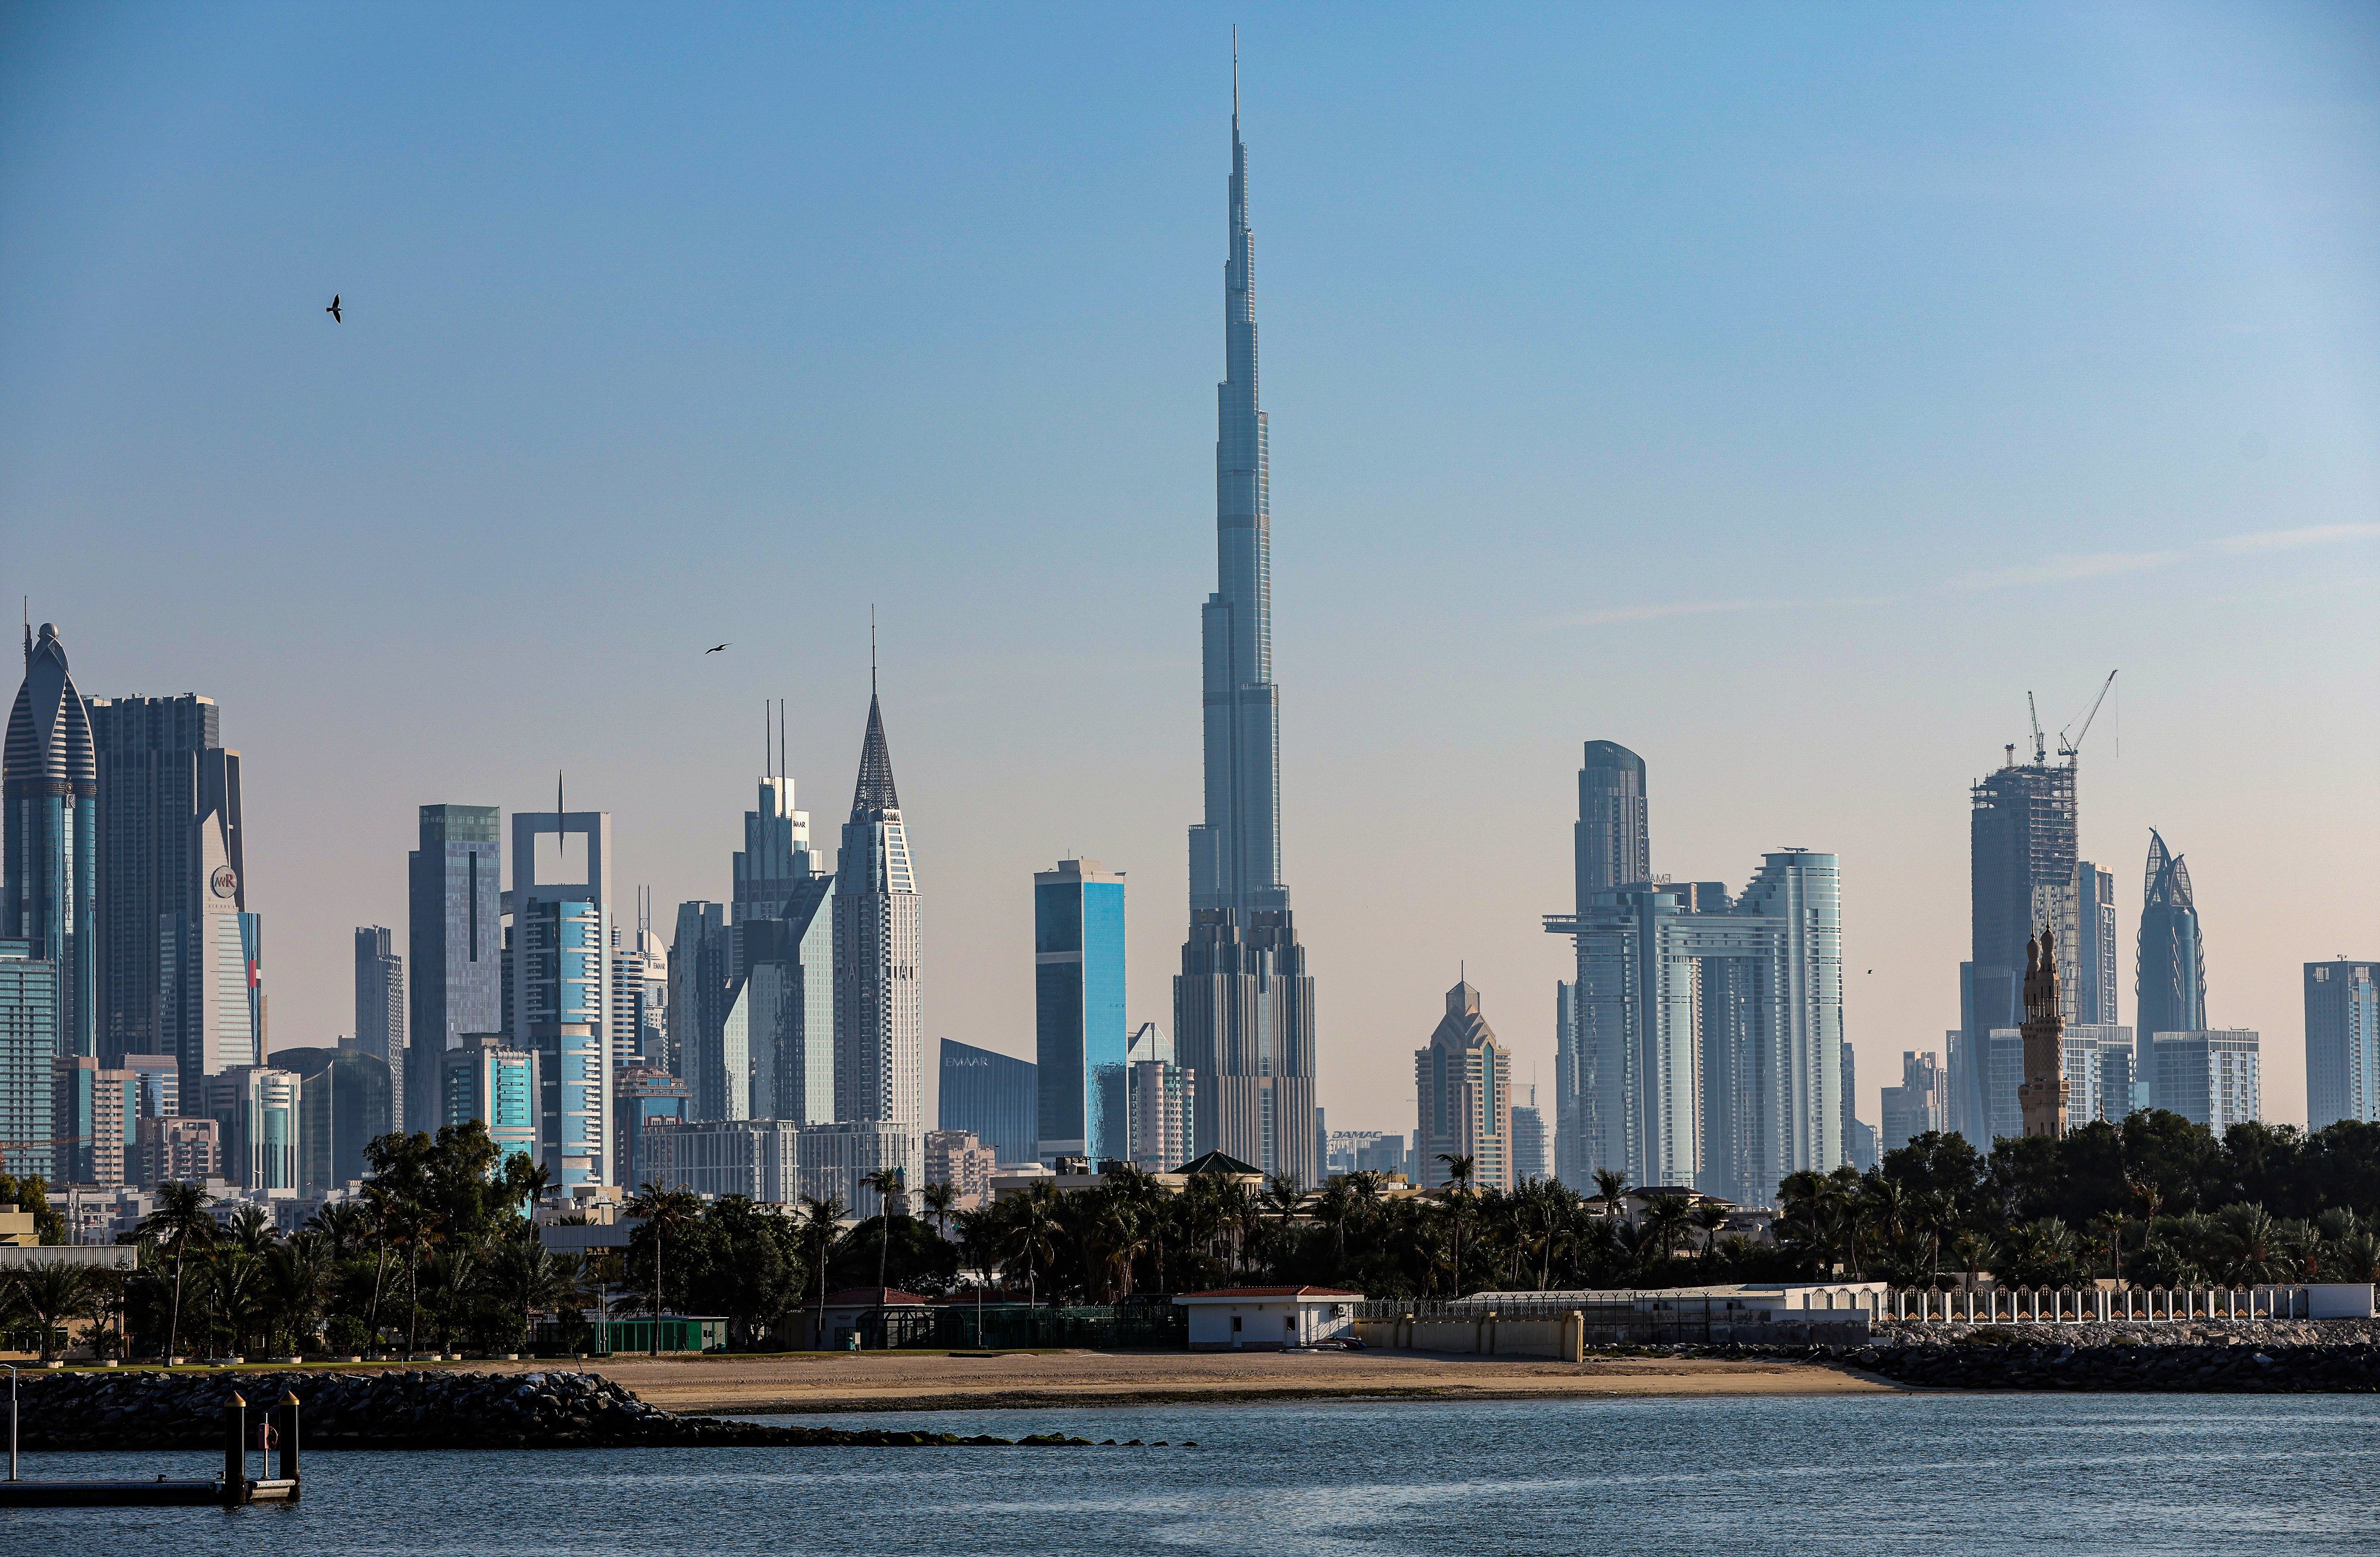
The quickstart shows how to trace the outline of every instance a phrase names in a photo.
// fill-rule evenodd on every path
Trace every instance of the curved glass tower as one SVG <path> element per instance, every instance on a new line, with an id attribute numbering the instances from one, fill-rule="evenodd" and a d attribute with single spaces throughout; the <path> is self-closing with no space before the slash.
<path id="1" fill-rule="evenodd" d="M 69 1058 L 97 1054 L 96 810 L 98 767 L 88 712 L 69 673 L 66 653 L 54 626 L 44 623 L 36 640 L 29 628 L 24 647 L 25 675 L 8 721 L 1 773 L 5 773 L 5 901 L 0 901 L 0 937 L 26 941 L 30 955 L 54 964 L 56 978 L 55 1056 Z"/>
<path id="2" fill-rule="evenodd" d="M 2172 854 L 2154 828 L 2147 860 L 2138 943 L 2136 1022 L 2143 1053 L 2155 1033 L 2194 1032 L 2206 1028 L 2204 967 L 2199 923 L 2188 872 L 2180 856 Z"/>

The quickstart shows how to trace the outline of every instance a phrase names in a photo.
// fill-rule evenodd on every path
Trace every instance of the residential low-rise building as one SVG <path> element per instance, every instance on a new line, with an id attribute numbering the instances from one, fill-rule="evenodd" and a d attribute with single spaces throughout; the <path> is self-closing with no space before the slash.
<path id="1" fill-rule="evenodd" d="M 1317 1286 L 1217 1288 L 1177 1295 L 1173 1302 L 1187 1311 L 1190 1350 L 1283 1350 L 1346 1337 L 1354 1332 L 1355 1306 L 1366 1300 L 1360 1292 Z"/>

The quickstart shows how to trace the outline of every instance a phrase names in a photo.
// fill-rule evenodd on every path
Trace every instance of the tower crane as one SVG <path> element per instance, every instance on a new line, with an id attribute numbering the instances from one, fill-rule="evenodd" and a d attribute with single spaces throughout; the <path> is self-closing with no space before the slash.
<path id="1" fill-rule="evenodd" d="M 2046 764 L 2046 751 L 2043 730 L 2039 723 L 2034 692 L 2028 690 L 2028 712 L 2033 733 L 2035 754 L 2035 765 Z"/>
<path id="2" fill-rule="evenodd" d="M 2063 728 L 2059 733 L 2058 751 L 2072 766 L 2079 756 L 2079 749 L 2100 708 L 2116 679 L 2118 672 L 2112 669 L 2082 721 L 2082 727 L 2070 743 Z"/>

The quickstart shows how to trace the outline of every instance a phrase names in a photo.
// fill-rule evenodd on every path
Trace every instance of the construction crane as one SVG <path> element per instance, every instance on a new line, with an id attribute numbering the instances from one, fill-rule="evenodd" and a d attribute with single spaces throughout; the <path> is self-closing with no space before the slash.
<path id="1" fill-rule="evenodd" d="M 2043 729 L 2039 724 L 2034 693 L 2028 690 L 2028 712 L 2033 733 L 2036 765 L 2045 764 L 2047 757 Z"/>
<path id="2" fill-rule="evenodd" d="M 2082 727 L 2070 743 L 2063 728 L 2059 733 L 2058 751 L 2072 766 L 2078 758 L 2081 746 L 2116 679 L 2118 671 L 2112 670 L 2082 720 Z M 2038 729 L 2036 725 L 2036 740 L 2038 740 Z"/>

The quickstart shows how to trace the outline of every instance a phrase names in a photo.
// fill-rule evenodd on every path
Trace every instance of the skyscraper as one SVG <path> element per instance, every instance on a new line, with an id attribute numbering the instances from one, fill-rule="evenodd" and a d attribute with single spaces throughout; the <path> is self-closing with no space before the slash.
<path id="1" fill-rule="evenodd" d="M 939 1042 L 939 1129 L 971 1133 L 996 1152 L 999 1163 L 1020 1166 L 1038 1160 L 1038 1083 L 1034 1063 L 943 1037 Z"/>
<path id="2" fill-rule="evenodd" d="M 2309 1129 L 2319 1130 L 2338 1121 L 2380 1122 L 2380 963 L 2338 960 L 2303 965 L 2305 1046 Z"/>
<path id="3" fill-rule="evenodd" d="M 315 1196 L 367 1177 L 366 1145 L 393 1127 L 394 1077 L 383 1056 L 367 1049 L 344 1047 L 277 1049 L 271 1057 L 274 1066 L 294 1073 L 298 1078 L 297 1181 L 301 1195 Z"/>
<path id="4" fill-rule="evenodd" d="M 1136 1166 L 1152 1173 L 1167 1172 L 1192 1160 L 1196 1154 L 1196 1077 L 1179 1064 L 1169 1035 L 1159 1023 L 1141 1023 L 1127 1042 L 1128 1157 Z"/>
<path id="5" fill-rule="evenodd" d="M 2023 1131 L 2026 1137 L 2061 1137 L 2066 1131 L 2070 1086 L 2064 1074 L 2062 1004 L 2054 937 L 2046 931 L 2036 939 L 2029 939 L 2022 991 L 2026 1018 L 2021 1026 L 2023 1074 L 2018 1095 Z"/>
<path id="6" fill-rule="evenodd" d="M 734 854 L 730 923 L 740 924 L 756 918 L 778 918 L 797 886 L 810 878 L 814 870 L 808 812 L 794 809 L 795 783 L 788 775 L 771 773 L 759 780 L 757 809 L 744 813 L 745 848 Z"/>
<path id="7" fill-rule="evenodd" d="M 1742 1204 L 1769 1205 L 1783 1176 L 1804 1168 L 1829 1171 L 1843 1161 L 1846 1138 L 1843 1120 L 1840 870 L 1836 856 L 1785 849 L 1771 854 L 1743 893 L 1731 898 L 1718 882 L 1637 883 L 1594 894 L 1582 912 L 1547 917 L 1546 931 L 1575 938 L 1578 980 L 1568 997 L 1571 1048 L 1557 1084 L 1574 1092 L 1558 1098 L 1558 1161 L 1566 1174 L 1614 1168 L 1642 1186 L 1688 1186 Z"/>
<path id="8" fill-rule="evenodd" d="M 1883 1089 L 1881 1098 L 1881 1150 L 1887 1153 L 1900 1149 L 1920 1136 L 1948 1129 L 1944 1079 L 1938 1058 L 1934 1052 L 1903 1052 L 1901 1084 Z"/>
<path id="9" fill-rule="evenodd" d="M 2152 1106 L 2177 1113 L 2220 1136 L 2233 1124 L 2261 1122 L 2261 1034 L 2252 1029 L 2212 1029 L 2181 1032 L 2161 1031 L 2151 1037 Z"/>
<path id="10" fill-rule="evenodd" d="M 1516 1186 L 1534 1179 L 1542 1179 L 1550 1176 L 1549 1142 L 1542 1112 L 1536 1104 L 1535 1085 L 1526 1088 L 1527 1101 L 1514 1104 L 1512 1112 L 1512 1180 Z"/>
<path id="11" fill-rule="evenodd" d="M 386 1066 L 395 1098 L 404 1097 L 402 1069 L 406 1041 L 403 958 L 395 951 L 393 932 L 384 927 L 358 927 L 355 931 L 355 1038 L 357 1049 L 380 1060 Z"/>
<path id="12" fill-rule="evenodd" d="M 1128 1156 L 1124 928 L 1125 885 L 1123 873 L 1104 870 L 1097 860 L 1074 859 L 1034 875 L 1034 900 L 1038 1158 L 1046 1163 L 1064 1156 L 1121 1160 Z"/>
<path id="13" fill-rule="evenodd" d="M 511 1026 L 503 966 L 501 810 L 493 806 L 435 804 L 419 808 L 419 847 L 408 855 L 408 944 L 411 966 L 410 1015 L 407 1059 L 391 1066 L 393 1082 L 403 1087 L 397 1105 L 408 1130 L 433 1132 L 443 1123 L 439 1057 L 468 1034 L 506 1032 Z"/>
<path id="14" fill-rule="evenodd" d="M 2136 1027 L 2145 1046 L 2159 1033 L 2206 1030 L 2204 960 L 2199 921 L 2188 872 L 2181 856 L 2170 853 L 2161 836 L 2152 829 L 2138 940 Z"/>
<path id="15" fill-rule="evenodd" d="M 2119 952 L 2112 873 L 2086 860 L 2078 862 L 2075 892 L 2078 941 L 2070 971 L 2072 990 L 2068 1025 L 2111 1026 L 2119 1024 Z"/>
<path id="16" fill-rule="evenodd" d="M 913 1126 L 922 1143 L 921 905 L 876 692 L 872 690 L 852 812 L 842 833 L 832 918 L 834 990 L 836 1121 L 896 1123 Z"/>
<path id="17" fill-rule="evenodd" d="M 1952 1127 L 1978 1143 L 1989 1140 L 1988 1036 L 1993 1029 L 2018 1028 L 2023 1019 L 2022 987 L 2027 945 L 2045 921 L 2076 922 L 2077 845 L 2076 763 L 2051 763 L 2042 757 L 2020 765 L 2010 746 L 2006 765 L 1971 787 L 1971 955 L 1961 967 L 1961 1036 L 1949 1057 Z M 2060 948 L 2070 963 L 2079 953 L 2079 943 L 2070 939 Z"/>
<path id="18" fill-rule="evenodd" d="M 4 859 L 0 859 L 0 937 L 27 942 L 30 955 L 54 964 L 54 990 L 46 1004 L 55 1021 L 50 1053 L 55 1057 L 97 1055 L 97 765 L 88 712 L 69 674 L 67 657 L 54 626 L 44 623 L 37 641 L 28 628 L 24 648 L 25 674 L 9 719 L 0 767 L 0 797 L 5 797 Z"/>
<path id="19" fill-rule="evenodd" d="M 1417 1096 L 1417 1145 L 1422 1187 L 1450 1183 L 1452 1170 L 1445 1158 L 1470 1158 L 1472 1185 L 1475 1188 L 1508 1190 L 1513 1187 L 1511 1055 L 1481 1016 L 1479 991 L 1464 980 L 1447 991 L 1444 1012 L 1425 1046 L 1415 1052 Z"/>
<path id="20" fill-rule="evenodd" d="M 98 768 L 99 1051 L 111 1064 L 127 1053 L 164 1052 L 164 1031 L 175 997 L 161 988 L 161 918 L 173 914 L 197 916 L 209 894 L 200 833 L 212 809 L 238 816 L 237 755 L 222 749 L 220 710 L 211 698 L 187 695 L 86 699 Z M 228 829 L 235 853 L 239 843 L 237 826 Z"/>
<path id="21" fill-rule="evenodd" d="M 612 821 L 609 812 L 515 813 L 512 870 L 513 1048 L 538 1056 L 540 1161 L 564 1193 L 578 1186 L 613 1184 L 610 928 L 615 911 L 611 875 Z"/>
<path id="22" fill-rule="evenodd" d="M 1225 297 L 1226 377 L 1220 384 L 1216 456 L 1219 582 L 1201 611 L 1205 820 L 1188 832 L 1191 923 L 1175 987 L 1174 1035 L 1181 1062 L 1199 1077 L 1198 1144 L 1312 1186 L 1322 1174 L 1316 1145 L 1314 995 L 1281 872 L 1279 748 L 1280 692 L 1272 673 L 1269 427 L 1259 398 L 1254 244 L 1249 223 L 1246 150 L 1241 140 L 1235 60 Z"/>
<path id="23" fill-rule="evenodd" d="M 1574 829 L 1574 905 L 1582 909 L 1592 894 L 1650 880 L 1648 809 L 1644 760 L 1631 750 L 1609 740 L 1585 742 L 1583 764 L 1578 775 L 1579 809 Z"/>
<path id="24" fill-rule="evenodd" d="M 0 938 L 0 1152 L 5 1152 L 7 1171 L 18 1175 L 37 1174 L 54 1183 L 63 1179 L 62 1161 L 68 1154 L 60 1147 L 56 1107 L 60 1058 L 57 1052 L 59 963 L 37 954 L 28 940 Z"/>

